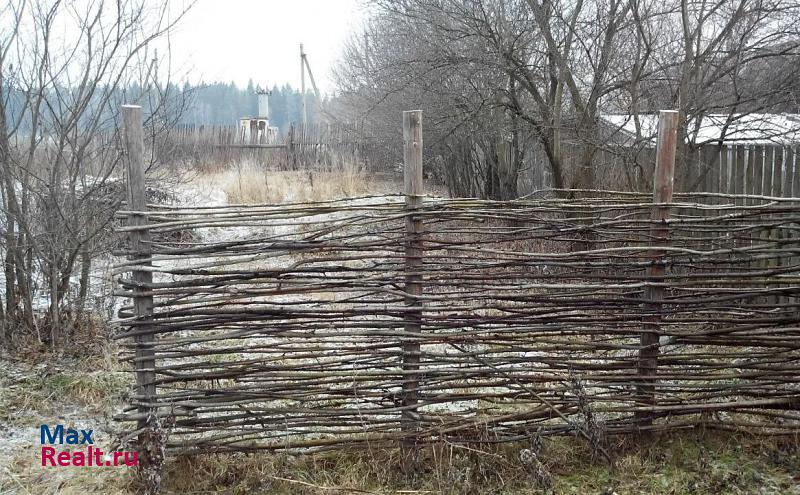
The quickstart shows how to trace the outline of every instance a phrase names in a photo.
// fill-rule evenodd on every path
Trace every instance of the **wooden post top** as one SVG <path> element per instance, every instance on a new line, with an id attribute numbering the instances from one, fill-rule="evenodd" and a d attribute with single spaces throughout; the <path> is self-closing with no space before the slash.
<path id="1" fill-rule="evenodd" d="M 654 203 L 667 203 L 672 201 L 675 170 L 675 163 L 677 147 L 677 131 L 679 120 L 679 112 L 675 110 L 660 110 L 657 143 L 657 155 L 654 176 Z"/>
<path id="2" fill-rule="evenodd" d="M 421 196 L 423 193 L 423 168 L 422 151 L 423 147 L 422 128 L 422 110 L 403 111 L 404 162 L 404 172 L 405 194 L 409 196 Z"/>

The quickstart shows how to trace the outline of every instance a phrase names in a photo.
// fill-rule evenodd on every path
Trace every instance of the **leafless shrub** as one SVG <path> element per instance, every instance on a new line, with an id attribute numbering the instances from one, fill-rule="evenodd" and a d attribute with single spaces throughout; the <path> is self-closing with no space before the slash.
<path id="1" fill-rule="evenodd" d="M 158 80 L 157 60 L 151 48 L 153 41 L 165 37 L 186 11 L 141 0 L 124 0 L 117 2 L 52 2 L 45 0 L 11 0 L 0 7 L 0 15 L 4 20 L 0 32 L 0 248 L 2 255 L 4 282 L 0 311 L 4 326 L 0 341 L 9 345 L 14 335 L 31 334 L 55 347 L 69 343 L 67 314 L 81 311 L 87 297 L 93 259 L 109 250 L 107 234 L 122 197 L 113 191 L 121 176 L 122 156 L 118 131 L 118 108 L 123 103 L 139 104 L 148 108 L 147 132 L 151 150 L 160 133 L 178 118 L 181 104 L 171 97 L 170 86 Z M 70 300 L 71 278 L 78 271 L 81 284 L 78 297 Z M 153 154 L 149 166 L 159 165 Z"/>
<path id="2" fill-rule="evenodd" d="M 539 458 L 539 452 L 537 447 L 521 450 L 519 454 L 519 460 L 527 473 L 537 486 L 547 493 L 554 493 L 554 482 L 551 474 Z"/>
<path id="3" fill-rule="evenodd" d="M 572 420 L 579 429 L 585 432 L 592 452 L 594 457 L 603 457 L 603 453 L 607 445 L 607 440 L 605 424 L 595 413 L 585 386 L 579 375 L 570 369 L 569 374 L 569 378 L 580 414 Z"/>

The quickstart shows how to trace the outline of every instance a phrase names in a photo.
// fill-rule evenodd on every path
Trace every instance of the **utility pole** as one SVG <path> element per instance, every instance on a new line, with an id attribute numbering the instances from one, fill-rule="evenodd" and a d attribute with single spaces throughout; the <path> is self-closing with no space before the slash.
<path id="1" fill-rule="evenodd" d="M 303 108 L 304 124 L 306 123 L 307 115 L 306 97 L 305 88 L 305 72 L 306 70 L 317 101 L 317 108 L 320 116 L 327 121 L 329 116 L 324 108 L 322 96 L 316 84 L 310 64 L 309 65 L 307 54 L 302 51 L 302 44 L 301 47 L 301 80 L 303 96 Z"/>
<path id="2" fill-rule="evenodd" d="M 300 54 L 301 76 L 302 118 L 303 128 L 305 129 L 307 125 L 307 111 L 306 100 L 305 77 L 305 55 L 302 42 L 300 45 Z"/>

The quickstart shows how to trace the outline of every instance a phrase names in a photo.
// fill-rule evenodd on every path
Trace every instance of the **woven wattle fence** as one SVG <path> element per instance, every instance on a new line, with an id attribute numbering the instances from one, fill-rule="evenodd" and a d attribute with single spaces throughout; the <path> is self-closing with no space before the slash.
<path id="1" fill-rule="evenodd" d="M 152 255 L 116 266 L 121 282 L 120 297 L 154 298 L 153 315 L 136 315 L 133 306 L 122 308 L 120 340 L 137 370 L 149 360 L 135 357 L 134 349 L 146 345 L 154 357 L 155 397 L 138 390 L 120 420 L 135 422 L 152 413 L 170 425 L 169 447 L 179 451 L 310 450 L 402 441 L 494 442 L 519 440 L 534 434 L 609 434 L 700 427 L 774 434 L 800 433 L 800 201 L 766 197 L 675 195 L 666 229 L 669 238 L 653 238 L 652 203 L 647 195 L 591 191 L 558 191 L 532 199 L 506 202 L 426 198 L 416 210 L 407 209 L 402 196 L 300 204 L 192 208 L 152 206 L 145 212 L 122 212 L 122 216 L 145 216 L 149 225 L 122 227 L 122 231 L 150 231 Z M 641 359 L 658 351 L 656 375 L 642 373 Z M 406 217 L 422 219 L 422 233 L 407 236 Z M 133 283 L 130 272 L 152 272 L 153 283 Z M 657 344 L 644 349 L 641 333 L 657 333 Z M 421 295 L 408 294 L 407 284 L 421 278 Z M 422 249 L 408 264 L 408 242 Z M 664 275 L 655 277 L 650 270 L 655 264 L 664 267 Z M 153 336 L 152 344 L 141 344 L 141 335 Z"/>

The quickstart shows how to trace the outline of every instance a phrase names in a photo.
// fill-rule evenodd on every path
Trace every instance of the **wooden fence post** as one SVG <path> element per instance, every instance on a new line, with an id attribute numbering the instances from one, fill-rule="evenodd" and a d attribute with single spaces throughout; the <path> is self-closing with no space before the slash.
<path id="1" fill-rule="evenodd" d="M 659 335 L 662 317 L 662 303 L 665 291 L 663 286 L 648 285 L 645 290 L 645 308 L 651 315 L 644 318 L 638 361 L 639 386 L 637 392 L 637 399 L 640 406 L 656 404 L 655 386 L 659 351 Z M 678 111 L 660 111 L 659 116 L 656 163 L 654 174 L 653 203 L 658 204 L 671 203 L 673 195 L 674 177 L 677 140 Z M 664 256 L 666 252 L 659 246 L 665 246 L 669 241 L 669 227 L 666 221 L 670 215 L 670 207 L 654 206 L 651 214 L 650 241 L 651 249 L 649 253 L 652 263 L 647 272 L 649 283 L 663 283 L 665 274 Z M 643 425 L 651 425 L 653 416 L 650 412 L 643 411 L 636 414 L 636 418 Z"/>
<path id="2" fill-rule="evenodd" d="M 148 222 L 147 217 L 141 213 L 146 211 L 146 195 L 144 171 L 144 145 L 141 106 L 125 105 L 122 107 L 125 136 L 128 211 L 140 213 L 132 213 L 128 220 L 128 226 L 145 226 Z M 135 370 L 137 394 L 143 404 L 152 404 L 156 400 L 155 373 L 155 355 L 152 345 L 154 341 L 154 334 L 141 334 L 136 338 L 135 359 Z M 150 265 L 151 249 L 149 230 L 132 230 L 129 236 L 132 258 L 140 260 L 139 265 Z M 141 320 L 151 319 L 153 313 L 153 297 L 135 294 L 147 289 L 138 286 L 134 291 L 133 302 L 136 316 Z M 139 465 L 145 467 L 149 465 L 148 432 L 140 433 L 138 447 L 140 458 Z M 138 409 L 140 416 L 138 423 L 138 429 L 148 427 L 155 409 L 148 405 L 140 405 Z M 152 273 L 148 271 L 134 270 L 132 274 L 132 280 L 135 284 L 144 286 L 152 284 Z"/>
<path id="3" fill-rule="evenodd" d="M 422 250 L 421 235 L 423 231 L 423 223 L 421 217 L 409 214 L 406 218 L 405 277 L 406 306 L 410 309 L 404 316 L 404 331 L 408 334 L 418 334 L 421 330 L 421 301 L 417 296 L 422 295 Z M 409 213 L 418 210 L 422 204 L 423 185 L 422 138 L 422 110 L 403 111 L 405 208 Z M 406 335 L 403 340 L 402 349 L 402 359 L 403 383 L 402 387 L 403 409 L 401 417 L 401 428 L 407 433 L 418 429 L 417 411 L 420 361 L 420 344 L 416 337 Z M 411 436 L 403 441 L 403 466 L 406 472 L 412 470 L 416 462 L 416 438 Z"/>

